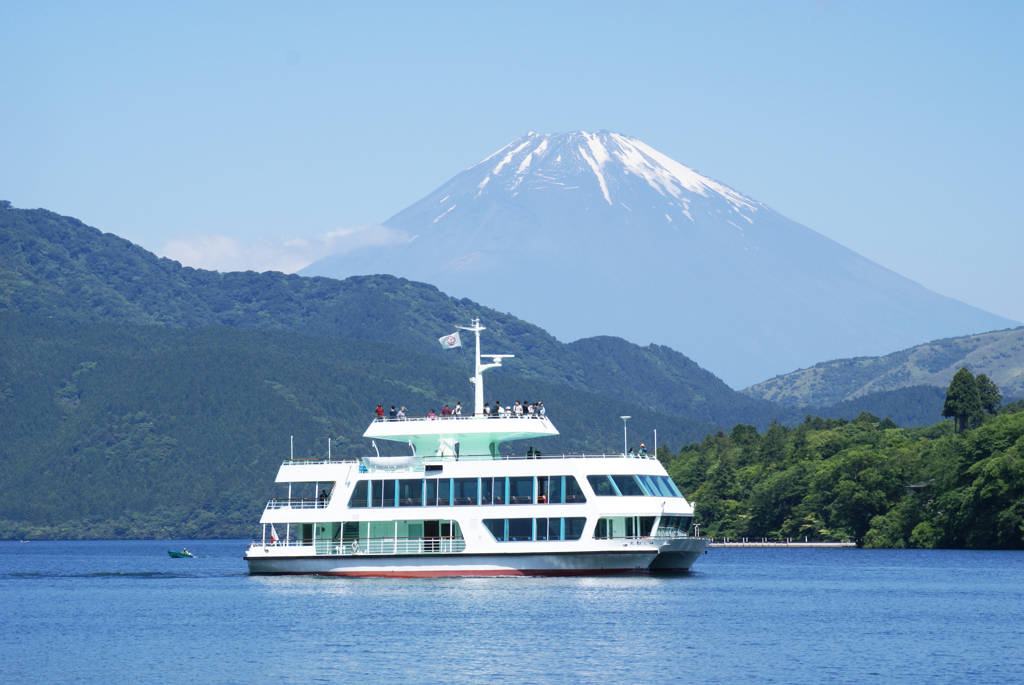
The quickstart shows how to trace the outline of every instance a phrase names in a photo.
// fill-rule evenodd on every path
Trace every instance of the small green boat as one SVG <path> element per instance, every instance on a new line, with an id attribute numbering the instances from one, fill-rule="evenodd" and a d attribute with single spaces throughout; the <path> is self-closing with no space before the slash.
<path id="1" fill-rule="evenodd" d="M 184 548 L 180 552 L 176 551 L 168 551 L 169 556 L 172 558 L 192 558 L 195 556 L 190 552 Z"/>

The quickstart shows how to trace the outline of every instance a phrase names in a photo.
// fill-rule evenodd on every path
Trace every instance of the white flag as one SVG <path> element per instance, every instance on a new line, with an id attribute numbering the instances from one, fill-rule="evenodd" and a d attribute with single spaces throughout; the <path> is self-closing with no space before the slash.
<path id="1" fill-rule="evenodd" d="M 453 334 L 439 338 L 439 341 L 444 349 L 451 349 L 457 347 L 461 347 L 461 341 L 459 333 L 455 332 Z"/>
<path id="2" fill-rule="evenodd" d="M 276 543 L 280 539 L 275 528 L 273 524 L 271 526 L 271 543 Z"/>

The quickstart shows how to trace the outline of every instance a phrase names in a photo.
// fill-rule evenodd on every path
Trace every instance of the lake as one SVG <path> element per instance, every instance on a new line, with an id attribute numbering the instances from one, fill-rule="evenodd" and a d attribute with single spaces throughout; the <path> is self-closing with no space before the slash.
<path id="1" fill-rule="evenodd" d="M 996 552 L 829 549 L 711 549 L 687 575 L 574 578 L 369 579 L 248 576 L 242 556 L 246 541 L 0 542 L 0 681 L 15 683 L 102 683 L 403 682 L 490 683 L 494 682 L 879 683 L 1003 683 L 1024 681 L 1024 552 Z M 166 552 L 184 545 L 197 554 L 195 559 L 170 559 Z"/>

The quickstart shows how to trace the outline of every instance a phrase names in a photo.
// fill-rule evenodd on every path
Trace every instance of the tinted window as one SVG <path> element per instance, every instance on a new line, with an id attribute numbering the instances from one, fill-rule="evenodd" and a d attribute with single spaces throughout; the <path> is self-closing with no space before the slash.
<path id="1" fill-rule="evenodd" d="M 645 494 L 633 476 L 629 475 L 613 475 L 612 478 L 623 496 L 644 496 Z"/>
<path id="2" fill-rule="evenodd" d="M 451 484 L 450 479 L 444 478 L 442 479 L 438 479 L 437 492 L 438 490 L 436 504 L 439 505 L 451 505 Z"/>
<path id="3" fill-rule="evenodd" d="M 548 503 L 562 503 L 562 485 L 564 478 L 560 476 L 553 476 L 546 479 L 547 483 L 547 490 L 546 495 Z"/>
<path id="4" fill-rule="evenodd" d="M 529 477 L 517 477 L 509 478 L 509 483 L 510 491 L 509 495 L 511 504 L 528 504 L 533 502 L 533 476 Z"/>
<path id="5" fill-rule="evenodd" d="M 505 519 L 484 519 L 483 524 L 497 541 L 505 541 Z"/>
<path id="6" fill-rule="evenodd" d="M 466 505 L 477 504 L 478 498 L 478 478 L 458 478 L 454 480 L 455 489 L 454 496 L 454 503 L 457 505 Z"/>
<path id="7" fill-rule="evenodd" d="M 617 494 L 607 476 L 601 475 L 592 475 L 587 477 L 589 483 L 594 490 L 597 496 L 616 496 Z"/>
<path id="8" fill-rule="evenodd" d="M 565 476 L 565 497 L 564 501 L 567 503 L 586 503 L 586 498 L 579 483 L 574 476 Z"/>
<path id="9" fill-rule="evenodd" d="M 421 506 L 422 502 L 423 481 L 420 479 L 404 479 L 399 481 L 399 506 Z"/>
<path id="10" fill-rule="evenodd" d="M 505 477 L 493 478 L 493 504 L 506 504 L 506 498 Z"/>
<path id="11" fill-rule="evenodd" d="M 357 482 L 353 490 L 353 492 L 349 502 L 349 507 L 366 507 L 367 503 L 368 481 L 362 480 Z"/>
<path id="12" fill-rule="evenodd" d="M 539 518 L 535 520 L 536 526 L 536 540 L 541 541 L 545 541 L 549 539 L 548 532 L 549 519 L 545 518 Z M 553 539 L 558 539 L 558 533 L 557 529 L 560 527 L 558 518 L 550 519 L 555 532 Z"/>
<path id="13" fill-rule="evenodd" d="M 533 520 L 529 518 L 523 518 L 519 519 L 508 519 L 508 537 L 509 541 L 530 541 L 533 537 Z"/>
<path id="14" fill-rule="evenodd" d="M 666 486 L 673 492 L 676 497 L 683 497 L 682 493 L 681 493 L 676 485 L 669 476 L 661 476 L 657 478 L 659 478 L 663 483 Z"/>
<path id="15" fill-rule="evenodd" d="M 568 517 L 563 519 L 564 523 L 564 540 L 577 540 L 581 538 L 586 522 L 586 518 L 582 517 Z"/>
<path id="16" fill-rule="evenodd" d="M 395 506 L 396 486 L 396 482 L 393 480 L 383 480 L 383 502 L 382 506 L 387 507 L 391 507 Z"/>

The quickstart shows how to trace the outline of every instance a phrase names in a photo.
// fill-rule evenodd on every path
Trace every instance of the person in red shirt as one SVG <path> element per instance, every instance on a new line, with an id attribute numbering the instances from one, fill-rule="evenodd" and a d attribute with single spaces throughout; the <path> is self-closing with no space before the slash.
<path id="1" fill-rule="evenodd" d="M 446 404 L 443 409 L 442 412 L 442 416 L 445 417 L 450 417 L 452 412 L 451 411 L 448 405 Z"/>
<path id="2" fill-rule="evenodd" d="M 381 404 L 378 404 L 375 411 L 377 417 L 382 419 L 384 415 L 384 410 Z"/>

